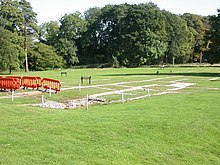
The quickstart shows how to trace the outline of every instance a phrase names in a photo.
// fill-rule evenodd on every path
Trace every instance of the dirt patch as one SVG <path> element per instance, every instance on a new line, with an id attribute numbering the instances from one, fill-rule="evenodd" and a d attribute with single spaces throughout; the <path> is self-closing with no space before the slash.
<path id="1" fill-rule="evenodd" d="M 17 97 L 28 97 L 42 94 L 42 92 L 40 91 L 29 91 L 25 92 L 17 93 L 15 91 L 14 95 L 15 99 Z M 11 95 L 10 93 L 8 96 L 1 96 L 0 99 L 9 98 L 13 97 Z"/>

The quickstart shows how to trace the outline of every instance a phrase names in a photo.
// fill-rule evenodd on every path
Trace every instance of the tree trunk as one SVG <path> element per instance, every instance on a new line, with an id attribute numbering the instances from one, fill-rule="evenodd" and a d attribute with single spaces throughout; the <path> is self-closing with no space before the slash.
<path id="1" fill-rule="evenodd" d="M 175 65 L 175 57 L 172 57 L 173 63 L 173 68 Z"/>
<path id="2" fill-rule="evenodd" d="M 29 68 L 28 70 L 28 63 L 27 52 L 27 48 L 25 51 L 25 72 L 28 72 Z"/>
<path id="3" fill-rule="evenodd" d="M 200 64 L 202 64 L 203 52 L 200 52 Z"/>
<path id="4" fill-rule="evenodd" d="M 9 74 L 13 73 L 12 72 L 12 66 L 10 66 L 9 69 Z"/>
<path id="5" fill-rule="evenodd" d="M 29 68 L 28 70 L 28 63 L 27 50 L 27 34 L 26 25 L 24 28 L 25 33 L 24 31 L 24 43 L 25 57 L 25 72 L 28 72 Z"/>

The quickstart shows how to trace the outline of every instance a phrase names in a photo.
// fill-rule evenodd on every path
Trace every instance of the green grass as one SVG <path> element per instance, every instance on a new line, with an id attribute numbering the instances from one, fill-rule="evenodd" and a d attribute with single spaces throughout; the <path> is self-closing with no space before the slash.
<path id="1" fill-rule="evenodd" d="M 98 106 L 92 106 L 89 111 L 79 110 L 45 110 L 31 107 L 29 108 L 2 105 L 0 121 L 1 121 L 1 145 L 0 150 L 1 164 L 218 164 L 220 161 L 220 121 L 219 100 L 220 96 L 219 92 L 211 92 L 209 93 L 199 93 L 191 95 L 169 95 L 140 100 L 126 103 L 125 105 L 117 104 Z"/>
<path id="2" fill-rule="evenodd" d="M 220 80 L 210 81 L 209 78 L 219 77 L 220 68 L 174 68 L 172 73 L 169 72 L 171 68 L 160 70 L 161 75 L 155 75 L 156 68 L 149 69 L 145 68 L 128 69 L 125 68 L 121 69 L 116 69 L 68 70 L 68 77 L 56 77 L 65 83 L 72 87 L 79 79 L 80 75 L 92 75 L 95 84 L 102 84 L 126 81 L 141 80 L 170 77 L 167 79 L 153 81 L 149 84 L 162 84 L 154 88 L 160 92 L 167 89 L 166 85 L 169 81 L 176 80 L 175 76 L 182 76 L 177 79 L 188 79 L 183 82 L 197 83 L 194 86 L 181 90 L 179 94 L 171 94 L 158 96 L 154 96 L 134 101 L 129 101 L 124 104 L 118 103 L 106 105 L 94 105 L 90 106 L 88 112 L 84 108 L 72 110 L 63 110 L 45 109 L 28 106 L 27 104 L 40 102 L 40 97 L 36 96 L 21 98 L 15 98 L 13 104 L 9 98 L 0 100 L 0 164 L 8 165 L 33 164 L 74 164 L 78 165 L 115 164 L 127 165 L 140 164 L 167 164 L 180 165 L 195 164 L 202 165 L 219 164 L 220 160 L 220 113 L 219 109 L 220 105 L 220 90 L 208 89 L 211 88 L 220 88 Z M 102 89 L 85 89 L 80 92 L 76 89 L 68 91 L 63 91 L 59 94 L 53 95 L 51 99 L 62 101 L 74 98 L 79 98 L 84 97 L 87 93 L 91 94 L 105 91 Z M 61 73 L 57 71 L 49 71 L 47 72 L 31 72 L 28 74 L 43 76 L 49 75 L 53 79 Z M 132 91 L 131 93 L 135 95 L 139 95 L 140 91 Z M 2 92 L 0 96 L 10 95 Z M 127 85 L 135 86 L 135 82 Z M 145 85 L 150 83 L 145 84 L 137 83 L 137 85 Z M 43 93 L 47 98 L 48 94 Z M 15 73 L 20 75 L 24 73 Z"/>

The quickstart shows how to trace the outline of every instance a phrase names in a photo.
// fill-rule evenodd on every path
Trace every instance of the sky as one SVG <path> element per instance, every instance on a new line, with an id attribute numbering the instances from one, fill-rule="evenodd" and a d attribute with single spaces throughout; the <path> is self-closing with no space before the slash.
<path id="1" fill-rule="evenodd" d="M 33 7 L 33 11 L 37 13 L 37 16 L 38 24 L 40 24 L 51 20 L 56 21 L 60 20 L 60 18 L 66 14 L 73 13 L 77 11 L 81 12 L 83 15 L 83 12 L 90 8 L 95 7 L 103 7 L 108 4 L 120 4 L 124 3 L 133 4 L 145 3 L 152 2 L 156 4 L 160 9 L 164 9 L 173 13 L 178 14 L 189 13 L 196 14 L 204 16 L 212 15 L 216 15 L 217 13 L 217 9 L 220 9 L 220 0 L 148 0 L 95 0 L 28 0 L 26 1 L 30 2 L 32 7 Z"/>

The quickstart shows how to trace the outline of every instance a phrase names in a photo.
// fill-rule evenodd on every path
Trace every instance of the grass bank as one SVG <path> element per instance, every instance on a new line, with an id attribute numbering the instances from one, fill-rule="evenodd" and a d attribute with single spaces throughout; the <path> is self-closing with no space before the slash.
<path id="1" fill-rule="evenodd" d="M 84 164 L 110 164 L 126 164 L 184 164 L 219 164 L 220 160 L 220 113 L 219 109 L 220 105 L 219 99 L 220 95 L 219 91 L 211 91 L 213 92 L 175 95 L 175 94 L 155 97 L 129 102 L 122 106 L 121 104 L 115 104 L 99 106 L 92 106 L 88 112 L 83 109 L 73 110 L 44 110 L 39 108 L 18 106 L 1 103 L 0 130 L 1 134 L 0 139 L 0 164 L 18 164 Z"/>

